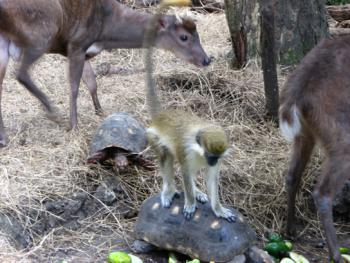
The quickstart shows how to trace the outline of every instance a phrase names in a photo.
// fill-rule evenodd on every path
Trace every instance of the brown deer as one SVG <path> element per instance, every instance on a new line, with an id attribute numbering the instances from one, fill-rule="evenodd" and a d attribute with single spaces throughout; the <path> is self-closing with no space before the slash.
<path id="1" fill-rule="evenodd" d="M 70 97 L 70 125 L 73 129 L 77 127 L 77 97 L 81 77 L 89 89 L 96 112 L 101 112 L 101 107 L 97 95 L 97 85 L 93 70 L 88 59 L 96 55 L 104 49 L 125 48 L 142 48 L 145 32 L 153 14 L 134 10 L 123 5 L 114 0 L 0 0 L 0 146 L 4 146 L 8 143 L 1 114 L 1 98 L 2 84 L 9 58 L 20 60 L 20 66 L 17 73 L 17 80 L 42 103 L 50 119 L 57 121 L 57 112 L 46 95 L 35 85 L 28 73 L 29 67 L 41 56 L 45 53 L 58 53 L 68 57 L 69 67 Z M 194 22 L 188 18 L 178 19 L 174 16 L 168 15 L 162 15 L 158 22 L 155 47 L 170 51 L 178 57 L 199 67 L 210 65 L 210 59 L 203 50 Z"/>
<path id="2" fill-rule="evenodd" d="M 314 199 L 325 234 L 330 256 L 335 262 L 343 262 L 341 258 L 335 229 L 333 224 L 332 203 L 335 195 L 344 185 L 346 180 L 350 178 L 350 73 L 350 35 L 333 39 L 326 39 L 322 41 L 306 55 L 297 68 L 287 80 L 281 93 L 281 102 L 279 111 L 280 117 L 280 128 L 283 135 L 294 143 L 292 157 L 286 180 L 288 195 L 287 234 L 293 234 L 295 227 L 295 199 L 300 183 L 303 172 L 309 160 L 316 142 L 320 144 L 325 153 L 325 159 L 323 169 L 313 192 Z"/>

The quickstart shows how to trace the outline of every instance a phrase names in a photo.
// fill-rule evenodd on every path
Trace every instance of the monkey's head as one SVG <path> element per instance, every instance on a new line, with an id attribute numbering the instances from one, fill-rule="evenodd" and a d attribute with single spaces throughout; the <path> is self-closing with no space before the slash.
<path id="1" fill-rule="evenodd" d="M 175 56 L 199 67 L 205 67 L 210 64 L 211 60 L 207 55 L 204 50 L 200 42 L 200 39 L 197 31 L 196 26 L 193 20 L 189 18 L 180 18 L 173 15 L 163 15 L 158 21 L 157 28 L 156 47 L 172 52 Z"/>
<path id="2" fill-rule="evenodd" d="M 204 151 L 204 156 L 209 166 L 215 166 L 220 158 L 225 154 L 229 147 L 229 144 L 227 136 L 225 132 L 221 127 L 217 127 L 213 126 L 214 127 L 209 127 L 204 129 L 199 132 L 197 138 L 197 142 L 203 147 Z"/>

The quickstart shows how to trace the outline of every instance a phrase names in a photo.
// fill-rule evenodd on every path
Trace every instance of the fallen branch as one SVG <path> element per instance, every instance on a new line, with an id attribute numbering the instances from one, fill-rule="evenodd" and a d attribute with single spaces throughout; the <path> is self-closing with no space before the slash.
<path id="1" fill-rule="evenodd" d="M 350 34 L 350 28 L 330 28 L 329 31 L 330 31 L 330 35 L 334 37 L 335 36 L 339 36 L 346 35 Z"/>
<path id="2" fill-rule="evenodd" d="M 334 5 L 326 6 L 326 8 L 330 16 L 334 19 L 339 22 L 345 20 L 349 20 L 350 18 L 350 4 L 346 4 L 348 5 Z"/>

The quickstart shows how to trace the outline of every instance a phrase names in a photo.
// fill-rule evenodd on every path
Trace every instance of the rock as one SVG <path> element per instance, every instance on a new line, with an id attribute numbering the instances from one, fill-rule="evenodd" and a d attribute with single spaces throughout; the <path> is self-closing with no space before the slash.
<path id="1" fill-rule="evenodd" d="M 30 233 L 24 229 L 24 228 L 18 220 L 14 217 L 9 214 L 4 214 L 0 213 L 0 232 L 4 233 L 7 237 L 10 242 L 19 250 L 27 248 L 28 246 L 32 241 L 30 235 Z"/>
<path id="2" fill-rule="evenodd" d="M 135 240 L 132 245 L 132 250 L 136 253 L 148 253 L 155 250 L 156 248 L 155 246 L 151 244 L 141 240 Z"/>
<path id="3" fill-rule="evenodd" d="M 178 252 L 203 261 L 226 262 L 232 260 L 235 256 L 243 254 L 252 244 L 256 239 L 256 234 L 244 220 L 242 215 L 233 209 L 238 221 L 231 223 L 226 220 L 216 217 L 212 211 L 209 203 L 203 204 L 198 203 L 198 207 L 192 220 L 186 220 L 182 213 L 184 202 L 184 197 L 182 193 L 180 197 L 174 199 L 171 208 L 162 208 L 160 201 L 160 194 L 146 199 L 141 206 L 138 218 L 135 227 L 134 232 L 137 239 L 146 241 L 162 249 L 173 250 Z"/>
<path id="4" fill-rule="evenodd" d="M 243 255 L 240 255 L 236 256 L 233 258 L 234 259 L 226 263 L 245 263 L 246 261 L 246 257 Z"/>
<path id="5" fill-rule="evenodd" d="M 247 256 L 247 263 L 274 263 L 274 261 L 270 255 L 265 251 L 255 246 L 252 246 L 246 254 Z"/>
<path id="6" fill-rule="evenodd" d="M 126 218 L 134 217 L 137 211 L 124 203 L 118 201 L 125 199 L 125 193 L 120 184 L 120 180 L 115 176 L 109 176 L 94 190 L 90 193 L 86 192 L 76 192 L 68 196 L 53 200 L 52 199 L 40 200 L 24 198 L 20 200 L 19 210 L 22 212 L 15 216 L 11 212 L 1 211 L 0 216 L 0 232 L 18 249 L 24 249 L 32 246 L 32 236 L 36 237 L 45 235 L 54 228 L 60 227 L 62 229 L 76 230 L 81 227 L 81 223 L 85 218 L 96 215 L 101 216 L 106 215 L 111 213 L 111 211 L 118 213 Z"/>
<path id="7" fill-rule="evenodd" d="M 109 206 L 110 205 L 117 200 L 117 197 L 122 191 L 120 184 L 120 182 L 117 177 L 113 176 L 111 176 L 106 179 L 96 190 L 94 197 L 98 199 L 105 204 Z"/>

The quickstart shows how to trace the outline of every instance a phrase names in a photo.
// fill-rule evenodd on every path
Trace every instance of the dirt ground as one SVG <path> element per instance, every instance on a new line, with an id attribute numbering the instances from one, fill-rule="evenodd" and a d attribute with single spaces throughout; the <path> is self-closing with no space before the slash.
<path id="1" fill-rule="evenodd" d="M 4 121 L 10 141 L 9 145 L 0 151 L 0 222 L 18 222 L 18 232 L 24 239 L 19 244 L 6 238 L 12 233 L 4 231 L 0 236 L 0 257 L 2 262 L 59 262 L 63 260 L 70 262 L 104 262 L 108 251 L 119 249 L 130 250 L 133 226 L 138 208 L 143 200 L 160 189 L 161 179 L 158 171 L 150 172 L 134 167 L 122 172 L 100 166 L 89 167 L 86 163 L 90 140 L 103 117 L 95 115 L 91 99 L 85 86 L 81 86 L 78 102 L 79 132 L 69 132 L 64 125 L 57 125 L 46 118 L 39 102 L 14 80 L 16 64 L 12 62 L 9 66 L 5 80 L 2 104 Z M 229 69 L 226 55 L 230 50 L 229 35 L 224 14 L 196 15 L 198 27 L 204 49 L 215 59 L 207 69 L 199 69 L 180 61 L 169 53 L 156 51 L 156 78 L 164 105 L 182 108 L 194 112 L 204 118 L 215 120 L 226 128 L 232 143 L 232 152 L 225 162 L 222 170 L 220 191 L 223 202 L 236 207 L 257 232 L 261 246 L 266 240 L 263 236 L 270 231 L 281 231 L 284 225 L 286 206 L 285 190 L 283 176 L 287 168 L 290 146 L 280 136 L 276 125 L 264 120 L 264 104 L 262 75 L 254 60 L 244 70 L 234 71 Z M 91 61 L 95 70 L 103 63 L 127 68 L 126 73 L 98 76 L 98 93 L 105 115 L 125 110 L 146 125 L 149 120 L 146 109 L 144 91 L 143 56 L 142 50 L 117 50 L 112 52 L 104 52 Z M 312 262 L 326 262 L 326 250 L 321 242 L 324 238 L 310 194 L 322 157 L 317 150 L 303 182 L 303 191 L 299 194 L 297 215 L 300 222 L 300 238 L 296 243 L 296 250 L 309 256 Z M 68 124 L 69 96 L 66 72 L 66 59 L 56 55 L 44 55 L 32 70 L 32 77 L 38 85 L 51 99 L 64 115 Z M 99 186 L 114 177 L 118 179 L 115 190 L 116 197 L 110 204 L 96 201 L 96 193 Z M 335 223 L 340 239 L 350 238 L 350 221 L 340 220 Z M 143 257 L 149 262 L 159 262 L 168 255 L 160 254 Z M 60 216 L 70 219 L 69 224 L 61 223 Z M 281 85 L 286 77 L 279 74 Z M 199 177 L 199 185 L 203 188 L 203 181 Z M 31 244 L 28 248 L 24 249 L 25 244 Z"/>

